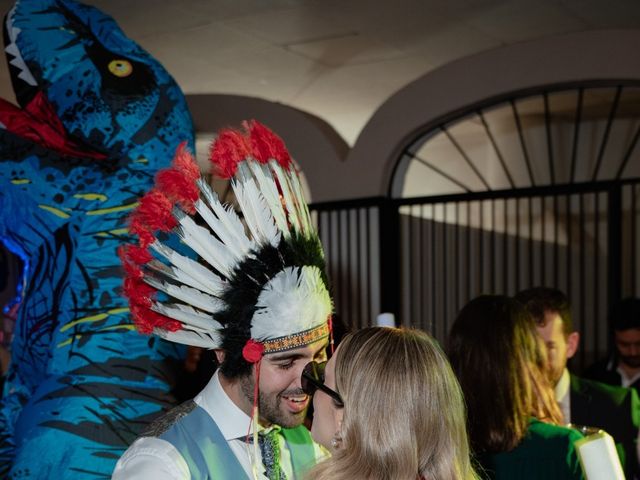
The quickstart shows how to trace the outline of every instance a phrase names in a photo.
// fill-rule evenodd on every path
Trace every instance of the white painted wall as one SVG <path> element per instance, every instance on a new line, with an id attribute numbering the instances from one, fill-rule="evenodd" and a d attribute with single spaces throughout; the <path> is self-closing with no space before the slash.
<path id="1" fill-rule="evenodd" d="M 394 167 L 404 146 L 418 133 L 426 130 L 443 116 L 475 104 L 513 92 L 539 86 L 576 81 L 606 79 L 640 79 L 640 57 L 636 54 L 640 41 L 640 29 L 592 31 L 550 37 L 498 48 L 452 62 L 417 79 L 389 98 L 374 114 L 351 149 L 335 130 L 324 121 L 302 111 L 273 102 L 248 97 L 224 95 L 189 95 L 188 100 L 198 132 L 212 132 L 223 126 L 239 124 L 242 119 L 255 118 L 271 127 L 283 137 L 293 156 L 302 168 L 310 188 L 312 202 L 387 195 Z M 402 187 L 396 184 L 394 191 Z"/>

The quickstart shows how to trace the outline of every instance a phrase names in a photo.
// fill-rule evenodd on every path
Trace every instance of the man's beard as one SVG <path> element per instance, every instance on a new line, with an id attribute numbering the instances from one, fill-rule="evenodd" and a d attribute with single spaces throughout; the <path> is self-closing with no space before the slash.
<path id="1" fill-rule="evenodd" d="M 620 355 L 620 361 L 629 367 L 634 368 L 640 368 L 640 356 L 635 355 L 633 356 L 624 356 Z"/>
<path id="2" fill-rule="evenodd" d="M 560 381 L 564 372 L 564 368 L 560 370 L 556 369 L 553 369 L 549 371 L 547 376 L 551 383 L 552 387 L 555 387 Z"/>
<path id="3" fill-rule="evenodd" d="M 296 390 L 287 390 L 277 394 L 269 395 L 260 392 L 258 405 L 260 418 L 272 424 L 278 425 L 284 428 L 294 428 L 302 424 L 306 415 L 307 409 L 297 414 L 285 412 L 281 410 L 281 396 L 291 396 L 305 394 L 300 388 Z M 248 400 L 253 404 L 254 400 L 254 375 L 241 378 L 241 390 Z"/>

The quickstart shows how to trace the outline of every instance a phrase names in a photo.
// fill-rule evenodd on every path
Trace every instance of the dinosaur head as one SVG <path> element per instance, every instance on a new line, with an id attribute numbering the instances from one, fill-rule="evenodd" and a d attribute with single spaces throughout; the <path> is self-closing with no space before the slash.
<path id="1" fill-rule="evenodd" d="M 184 98 L 177 84 L 159 63 L 122 32 L 113 19 L 94 8 L 69 0 L 18 0 L 6 17 L 4 26 L 5 48 L 18 103 L 25 109 L 35 100 L 41 102 L 44 97 L 72 140 L 111 159 L 130 160 L 142 155 L 140 148 L 144 144 L 145 156 L 149 156 L 149 149 L 172 150 L 180 141 L 192 138 L 192 125 Z"/>

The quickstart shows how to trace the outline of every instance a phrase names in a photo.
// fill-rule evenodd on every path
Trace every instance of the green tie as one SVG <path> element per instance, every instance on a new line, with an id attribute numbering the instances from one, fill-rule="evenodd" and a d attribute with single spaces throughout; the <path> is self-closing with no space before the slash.
<path id="1" fill-rule="evenodd" d="M 266 470 L 266 476 L 271 480 L 286 480 L 286 476 L 280 466 L 280 454 L 278 434 L 279 429 L 272 429 L 267 433 L 259 432 L 259 441 L 258 441 L 261 452 L 262 460 Z"/>

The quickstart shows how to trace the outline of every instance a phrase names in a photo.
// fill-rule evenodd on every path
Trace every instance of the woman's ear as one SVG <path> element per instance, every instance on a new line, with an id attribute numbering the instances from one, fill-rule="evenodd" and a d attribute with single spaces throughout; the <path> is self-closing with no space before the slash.
<path id="1" fill-rule="evenodd" d="M 334 420 L 336 428 L 336 432 L 341 432 L 342 428 L 344 409 L 345 408 L 336 408 L 334 411 Z"/>

